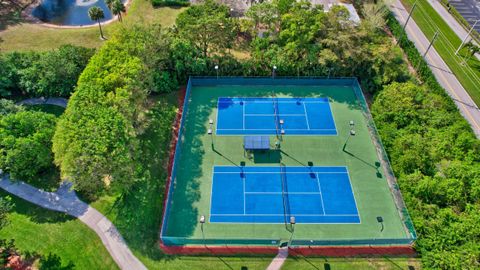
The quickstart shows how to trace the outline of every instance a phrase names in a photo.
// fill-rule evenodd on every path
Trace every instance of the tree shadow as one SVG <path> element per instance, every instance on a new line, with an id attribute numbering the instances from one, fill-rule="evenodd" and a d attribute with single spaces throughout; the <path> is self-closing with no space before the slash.
<path id="1" fill-rule="evenodd" d="M 64 213 L 59 212 L 42 208 L 27 201 L 10 194 L 3 190 L 0 190 L 0 195 L 2 198 L 6 198 L 11 201 L 14 205 L 10 212 L 14 212 L 21 215 L 27 216 L 32 222 L 37 223 L 59 223 L 69 221 L 77 219 L 76 218 Z"/>
<path id="2" fill-rule="evenodd" d="M 25 22 L 24 13 L 30 12 L 30 8 L 38 1 L 34 0 L 28 0 L 23 3 L 20 1 L 4 1 L 0 10 L 0 31 L 6 30 L 9 26 L 13 26 L 18 25 Z"/>
<path id="3" fill-rule="evenodd" d="M 256 163 L 280 163 L 282 158 L 281 155 L 281 151 L 277 149 L 273 149 L 275 150 L 259 151 L 255 151 L 253 155 L 253 162 Z"/>

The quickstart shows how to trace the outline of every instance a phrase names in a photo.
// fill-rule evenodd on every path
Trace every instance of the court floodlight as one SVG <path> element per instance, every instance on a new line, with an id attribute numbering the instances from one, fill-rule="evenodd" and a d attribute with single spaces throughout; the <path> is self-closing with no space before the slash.
<path id="1" fill-rule="evenodd" d="M 211 135 L 212 135 L 212 129 L 208 129 L 208 134 Z"/>
<path id="2" fill-rule="evenodd" d="M 205 217 L 203 214 L 200 218 L 199 222 L 202 224 L 206 223 L 205 222 Z"/>
<path id="3" fill-rule="evenodd" d="M 349 124 L 351 125 L 349 126 L 353 128 L 354 126 L 354 121 L 352 120 L 350 120 Z"/>
<path id="4" fill-rule="evenodd" d="M 353 130 L 350 130 L 350 135 L 355 136 L 356 133 L 355 130 L 351 129 Z"/>
<path id="5" fill-rule="evenodd" d="M 213 124 L 213 119 L 209 119 L 209 124 L 213 125 L 211 124 Z"/>
<path id="6" fill-rule="evenodd" d="M 384 221 L 382 216 L 377 216 L 376 218 L 378 223 L 379 222 L 381 225 L 380 233 L 381 232 L 384 230 L 384 225 L 383 221 Z"/>
<path id="7" fill-rule="evenodd" d="M 296 223 L 295 217 L 293 216 L 291 216 L 290 219 L 290 224 L 293 225 Z"/>

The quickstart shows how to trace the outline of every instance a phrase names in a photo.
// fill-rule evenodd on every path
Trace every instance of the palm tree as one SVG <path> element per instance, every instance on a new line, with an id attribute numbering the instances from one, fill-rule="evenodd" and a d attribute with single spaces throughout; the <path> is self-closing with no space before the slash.
<path id="1" fill-rule="evenodd" d="M 465 62 L 469 61 L 476 53 L 480 52 L 480 47 L 476 45 L 470 41 L 465 46 L 470 54 L 469 55 L 468 59 Z"/>
<path id="2" fill-rule="evenodd" d="M 109 10 L 112 10 L 114 2 L 116 1 L 114 0 L 105 0 L 105 4 L 106 4 Z"/>
<path id="3" fill-rule="evenodd" d="M 113 5 L 111 10 L 113 14 L 118 16 L 119 21 L 122 22 L 122 13 L 126 12 L 126 9 L 124 5 L 121 1 L 122 0 L 114 0 Z M 108 0 L 106 1 L 110 1 L 112 0 Z"/>
<path id="4" fill-rule="evenodd" d="M 101 37 L 103 39 L 105 39 L 101 26 L 100 20 L 104 18 L 106 18 L 102 9 L 96 6 L 92 6 L 88 11 L 88 14 L 91 20 L 93 21 L 97 21 L 99 26 Z"/>
<path id="5" fill-rule="evenodd" d="M 466 48 L 468 52 L 469 53 L 467 58 L 463 58 L 461 65 L 466 65 L 469 60 L 477 53 L 480 52 L 480 47 L 479 47 L 475 44 L 470 41 L 471 42 L 466 43 L 463 47 L 464 48 Z"/>

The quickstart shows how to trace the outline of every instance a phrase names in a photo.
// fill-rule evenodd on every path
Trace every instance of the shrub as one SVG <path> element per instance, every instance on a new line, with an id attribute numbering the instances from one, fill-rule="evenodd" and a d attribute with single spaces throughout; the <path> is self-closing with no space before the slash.
<path id="1" fill-rule="evenodd" d="M 187 0 L 151 0 L 153 6 L 156 7 L 168 6 L 181 7 L 189 6 L 190 4 L 191 3 Z"/>

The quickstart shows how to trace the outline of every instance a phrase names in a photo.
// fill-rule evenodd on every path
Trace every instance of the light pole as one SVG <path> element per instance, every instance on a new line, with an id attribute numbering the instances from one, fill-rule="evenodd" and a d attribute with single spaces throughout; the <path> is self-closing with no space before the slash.
<path id="1" fill-rule="evenodd" d="M 219 77 L 219 66 L 218 65 L 214 65 L 216 66 L 214 67 L 216 71 L 217 81 Z"/>
<path id="2" fill-rule="evenodd" d="M 203 214 L 200 218 L 200 221 L 199 221 L 201 225 L 202 239 L 203 239 L 204 247 L 206 248 L 205 238 L 203 226 L 205 222 L 205 217 Z"/>
<path id="3" fill-rule="evenodd" d="M 272 77 L 274 80 L 276 73 L 277 67 L 275 64 L 272 69 Z"/>
<path id="4" fill-rule="evenodd" d="M 405 31 L 407 25 L 412 15 L 417 3 L 417 1 L 415 1 L 410 12 L 402 29 L 402 31 L 399 37 L 396 42 L 396 44 L 398 44 L 403 36 L 403 34 Z"/>
<path id="5" fill-rule="evenodd" d="M 292 229 L 290 238 L 288 244 L 288 246 L 290 246 L 293 238 L 294 230 L 294 226 L 296 222 L 296 221 L 294 216 L 290 216 L 290 224 Z"/>
<path id="6" fill-rule="evenodd" d="M 470 35 L 471 33 L 474 29 L 476 25 L 480 20 L 476 20 L 472 27 L 471 27 L 469 31 L 465 37 L 462 41 L 460 45 L 456 51 L 455 50 L 455 55 L 457 55 L 460 50 L 463 46 Z"/>
<path id="7" fill-rule="evenodd" d="M 350 128 L 350 131 L 348 136 L 343 146 L 342 152 L 343 151 L 345 152 L 346 147 L 349 140 L 351 136 L 355 136 L 356 134 L 356 133 L 354 129 L 355 124 L 353 120 L 350 120 L 349 124 Z"/>
<path id="8" fill-rule="evenodd" d="M 381 225 L 380 233 L 381 232 L 383 232 L 384 228 L 383 218 L 381 216 L 377 216 L 376 218 L 378 223 L 379 222 Z"/>

